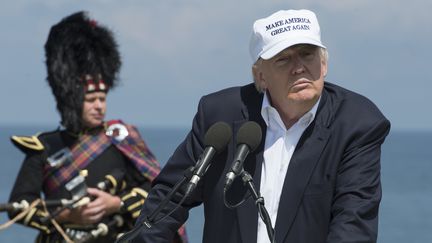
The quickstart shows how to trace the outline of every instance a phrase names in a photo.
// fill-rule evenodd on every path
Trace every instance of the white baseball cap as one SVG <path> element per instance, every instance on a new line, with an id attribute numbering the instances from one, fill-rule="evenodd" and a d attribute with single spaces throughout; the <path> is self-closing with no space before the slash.
<path id="1" fill-rule="evenodd" d="M 316 16 L 311 10 L 281 10 L 265 18 L 259 19 L 253 24 L 253 31 L 250 42 L 250 53 L 254 63 L 261 57 L 266 60 L 271 58 L 288 47 L 298 44 L 310 44 L 325 48 L 326 48 L 321 42 L 320 27 Z"/>

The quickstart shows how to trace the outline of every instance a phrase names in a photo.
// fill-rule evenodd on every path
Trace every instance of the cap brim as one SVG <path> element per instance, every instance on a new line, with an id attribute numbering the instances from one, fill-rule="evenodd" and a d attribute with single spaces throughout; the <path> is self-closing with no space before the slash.
<path id="1" fill-rule="evenodd" d="M 301 44 L 309 44 L 317 46 L 324 48 L 327 48 L 319 41 L 314 39 L 308 38 L 303 38 L 305 37 L 292 40 L 294 39 L 287 40 L 283 40 L 274 45 L 268 49 L 262 52 L 259 56 L 263 59 L 267 60 L 273 57 L 285 49 L 294 45 Z"/>

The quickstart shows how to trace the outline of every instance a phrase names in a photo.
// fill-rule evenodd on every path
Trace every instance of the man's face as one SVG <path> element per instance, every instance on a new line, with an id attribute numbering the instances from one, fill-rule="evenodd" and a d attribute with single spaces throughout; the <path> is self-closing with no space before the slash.
<path id="1" fill-rule="evenodd" d="M 104 92 L 92 92 L 94 93 L 85 94 L 83 106 L 82 119 L 84 127 L 89 128 L 93 128 L 99 126 L 103 123 L 105 115 L 106 109 L 106 93 Z"/>
<path id="2" fill-rule="evenodd" d="M 268 91 L 273 106 L 280 111 L 287 107 L 292 107 L 296 105 L 302 106 L 305 105 L 309 106 L 315 104 L 321 94 L 324 83 L 324 77 L 327 71 L 327 62 L 321 58 L 319 47 L 313 45 L 301 44 L 287 48 L 269 60 L 263 60 L 258 69 L 258 82 L 261 87 Z"/>

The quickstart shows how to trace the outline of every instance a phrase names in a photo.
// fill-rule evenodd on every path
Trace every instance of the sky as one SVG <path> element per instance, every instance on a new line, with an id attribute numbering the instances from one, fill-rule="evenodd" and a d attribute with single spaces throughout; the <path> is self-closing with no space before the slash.
<path id="1" fill-rule="evenodd" d="M 228 0 L 209 1 L 191 0 L 176 1 L 110 0 L 79 1 L 75 0 L 9 0 L 2 2 L 0 10 L 1 47 L 0 64 L 1 83 L 0 94 L 0 125 L 58 125 L 59 118 L 51 91 L 46 81 L 46 72 L 43 48 L 50 27 L 66 16 L 80 10 L 88 11 L 90 16 L 113 31 L 119 44 L 123 64 L 120 75 L 120 85 L 109 94 L 107 119 L 119 119 L 139 126 L 160 127 L 186 127 L 190 125 L 200 97 L 227 87 L 244 85 L 251 82 L 251 59 L 248 51 L 249 39 L 254 21 L 282 9 L 310 9 L 316 13 L 321 26 L 322 40 L 329 50 L 329 70 L 326 80 L 359 93 L 371 99 L 391 122 L 393 130 L 432 130 L 431 100 L 428 95 L 432 89 L 431 69 L 432 47 L 431 13 L 432 1 L 420 0 L 403 1 L 349 0 L 329 0 L 325 1 L 299 0 L 292 4 L 288 1 Z"/>

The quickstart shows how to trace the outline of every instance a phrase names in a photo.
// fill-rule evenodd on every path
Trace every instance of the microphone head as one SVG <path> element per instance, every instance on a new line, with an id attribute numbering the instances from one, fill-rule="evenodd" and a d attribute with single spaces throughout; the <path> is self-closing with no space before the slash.
<path id="1" fill-rule="evenodd" d="M 207 131 L 204 138 L 204 143 L 206 147 L 210 146 L 214 148 L 215 149 L 217 153 L 221 152 L 227 145 L 230 141 L 232 136 L 232 131 L 230 127 L 227 123 L 223 122 L 218 122 L 214 124 L 207 130 Z"/>
<path id="2" fill-rule="evenodd" d="M 262 137 L 262 133 L 261 128 L 256 122 L 252 121 L 247 121 L 249 122 L 244 123 L 239 129 L 237 133 L 237 146 L 240 144 L 246 144 L 249 148 L 251 152 L 255 150 L 257 148 L 261 141 Z"/>

